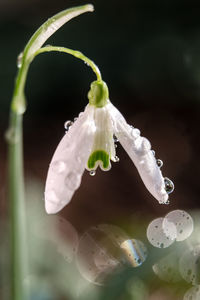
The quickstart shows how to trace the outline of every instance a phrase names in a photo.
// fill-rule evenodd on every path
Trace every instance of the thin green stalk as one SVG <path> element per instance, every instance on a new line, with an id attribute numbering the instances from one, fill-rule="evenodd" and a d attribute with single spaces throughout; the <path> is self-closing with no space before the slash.
<path id="1" fill-rule="evenodd" d="M 27 230 L 25 199 L 24 184 L 23 161 L 23 114 L 26 109 L 26 103 L 24 91 L 27 75 L 30 64 L 34 58 L 35 54 L 51 35 L 55 33 L 59 28 L 71 19 L 85 12 L 90 12 L 94 9 L 92 5 L 84 5 L 65 10 L 57 14 L 48 20 L 36 31 L 28 42 L 21 56 L 21 61 L 15 83 L 15 87 L 11 104 L 9 128 L 6 135 L 8 143 L 8 185 L 10 209 L 11 237 L 11 300 L 29 300 L 29 295 L 28 286 L 23 282 L 28 272 L 28 242 L 26 228 Z M 89 58 L 86 62 L 90 63 Z"/>
<path id="2" fill-rule="evenodd" d="M 93 5 L 87 4 L 86 5 L 74 7 L 60 12 L 49 19 L 43 24 L 39 28 L 32 36 L 28 42 L 24 50 L 21 54 L 21 66 L 18 73 L 15 84 L 15 88 L 12 100 L 11 107 L 12 110 L 20 114 L 24 113 L 26 109 L 26 103 L 24 95 L 24 88 L 28 69 L 34 57 L 35 52 L 39 50 L 49 37 L 54 34 L 57 30 L 67 22 L 73 18 L 77 16 L 86 12 L 92 12 L 94 9 Z"/>
<path id="3" fill-rule="evenodd" d="M 90 66 L 93 71 L 96 75 L 98 81 L 102 81 L 102 79 L 101 74 L 99 69 L 94 62 L 87 57 L 82 53 L 80 51 L 74 50 L 68 48 L 62 47 L 52 46 L 48 45 L 50 46 L 46 46 L 42 48 L 41 48 L 35 52 L 34 57 L 39 54 L 42 53 L 54 51 L 58 52 L 62 52 L 73 55 L 73 56 L 82 60 L 89 66 Z"/>
<path id="4" fill-rule="evenodd" d="M 11 291 L 11 300 L 28 300 L 28 290 L 24 284 L 24 280 L 27 274 L 28 261 L 27 260 L 27 243 L 26 222 L 24 186 L 23 161 L 23 152 L 22 129 L 22 115 L 11 111 L 10 120 L 10 127 L 7 133 L 8 147 L 8 175 L 10 207 L 11 229 L 11 284 L 12 282 Z"/>

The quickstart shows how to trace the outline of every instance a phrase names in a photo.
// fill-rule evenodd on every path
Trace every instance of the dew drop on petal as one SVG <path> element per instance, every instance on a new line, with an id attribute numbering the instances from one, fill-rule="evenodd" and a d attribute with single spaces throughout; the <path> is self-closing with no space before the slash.
<path id="1" fill-rule="evenodd" d="M 115 143 L 120 141 L 118 139 L 115 135 L 114 135 L 113 134 L 113 139 Z"/>
<path id="2" fill-rule="evenodd" d="M 199 300 L 200 298 L 200 286 L 198 285 L 197 285 L 193 287 L 188 290 L 185 294 L 183 300 Z"/>
<path id="3" fill-rule="evenodd" d="M 61 161 L 54 161 L 51 165 L 53 172 L 58 173 L 56 174 L 60 174 L 64 172 L 66 168 L 66 166 L 65 162 Z"/>
<path id="4" fill-rule="evenodd" d="M 82 159 L 83 159 L 81 155 L 78 155 L 77 157 L 77 161 L 80 165 L 82 163 Z"/>
<path id="5" fill-rule="evenodd" d="M 114 162 L 119 162 L 119 160 L 120 160 L 118 156 L 115 156 L 114 158 Z"/>
<path id="6" fill-rule="evenodd" d="M 95 176 L 96 172 L 95 170 L 92 170 L 89 172 L 90 176 Z"/>
<path id="7" fill-rule="evenodd" d="M 56 204 L 60 202 L 60 200 L 57 196 L 54 190 L 49 190 L 45 192 L 45 197 L 49 203 L 50 202 L 51 202 Z"/>
<path id="8" fill-rule="evenodd" d="M 65 185 L 66 185 L 68 189 L 72 190 L 72 191 L 77 189 L 79 186 L 81 181 L 81 177 L 79 173 L 78 175 L 75 171 L 71 171 L 66 175 L 65 180 Z"/>
<path id="9" fill-rule="evenodd" d="M 174 184 L 173 183 L 169 178 L 165 177 L 164 180 L 165 185 L 165 189 L 168 194 L 172 193 L 174 190 Z"/>
<path id="10" fill-rule="evenodd" d="M 70 120 L 69 120 L 65 122 L 64 125 L 65 130 L 68 131 L 73 124 L 74 123 Z"/>
<path id="11" fill-rule="evenodd" d="M 186 212 L 182 210 L 175 210 L 173 211 L 172 211 L 166 215 L 165 220 L 171 223 L 173 223 L 176 228 L 177 234 L 176 240 L 178 241 L 182 241 L 186 239 L 190 236 L 193 231 L 194 228 L 193 221 L 192 217 Z"/>
<path id="12" fill-rule="evenodd" d="M 158 167 L 161 168 L 163 165 L 163 161 L 159 159 L 157 159 L 156 162 Z"/>
<path id="13" fill-rule="evenodd" d="M 155 151 L 153 150 L 151 150 L 153 155 L 155 156 Z"/>
<path id="14" fill-rule="evenodd" d="M 154 219 L 148 226 L 147 231 L 147 237 L 149 241 L 154 247 L 161 248 L 165 248 L 170 246 L 175 240 L 176 239 L 171 239 L 170 237 L 166 235 L 165 231 L 163 229 L 163 222 L 164 218 L 156 218 L 158 219 Z"/>
<path id="15" fill-rule="evenodd" d="M 140 130 L 136 128 L 133 128 L 132 126 L 131 135 L 132 137 L 136 139 L 137 138 L 140 136 Z"/>
<path id="16" fill-rule="evenodd" d="M 141 146 L 144 151 L 149 151 L 151 149 L 151 145 L 148 139 L 147 139 L 143 137 L 142 139 L 142 143 Z"/>
<path id="17" fill-rule="evenodd" d="M 126 258 L 126 259 L 133 267 L 137 267 L 141 265 L 146 259 L 147 255 L 147 249 L 144 244 L 140 240 L 132 239 L 127 239 L 129 240 L 125 240 L 120 246 L 123 250 L 125 254 Z"/>

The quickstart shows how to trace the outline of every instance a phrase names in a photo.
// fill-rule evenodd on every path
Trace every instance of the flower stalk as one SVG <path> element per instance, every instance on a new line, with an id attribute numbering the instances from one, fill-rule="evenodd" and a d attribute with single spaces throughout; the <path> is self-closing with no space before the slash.
<path id="1" fill-rule="evenodd" d="M 102 79 L 100 71 L 96 64 L 82 53 L 80 51 L 74 50 L 67 48 L 64 47 L 50 46 L 51 45 L 40 48 L 39 50 L 35 52 L 34 57 L 39 54 L 42 53 L 54 51 L 55 52 L 61 52 L 69 54 L 75 57 L 80 59 L 89 66 L 90 66 L 93 71 L 95 74 L 97 78 L 97 81 L 102 81 Z"/>
<path id="2" fill-rule="evenodd" d="M 23 162 L 23 147 L 22 124 L 22 114 L 18 114 L 14 112 L 11 112 L 10 117 L 10 128 L 7 133 L 8 149 L 8 172 L 9 192 L 10 208 L 11 230 L 11 299 L 16 300 L 22 300 L 29 299 L 27 286 L 24 285 L 24 280 L 27 274 L 28 264 L 28 259 L 26 227 L 26 217 L 25 200 L 24 185 Z"/>
<path id="3" fill-rule="evenodd" d="M 27 75 L 30 64 L 34 58 L 36 53 L 51 35 L 59 29 L 63 25 L 71 19 L 83 13 L 93 11 L 93 5 L 84 5 L 65 10 L 59 13 L 48 20 L 36 31 L 27 44 L 23 52 L 20 56 L 19 68 L 15 83 L 14 91 L 10 109 L 9 127 L 6 134 L 6 138 L 8 143 L 8 192 L 10 212 L 10 217 L 11 257 L 11 300 L 26 300 L 30 299 L 28 287 L 25 283 L 25 279 L 28 274 L 28 251 L 27 234 L 26 230 L 27 226 L 25 198 L 24 184 L 23 147 L 23 115 L 26 109 L 26 103 L 24 91 Z M 90 63 L 89 58 L 86 63 Z M 98 77 L 100 72 L 97 71 Z"/>

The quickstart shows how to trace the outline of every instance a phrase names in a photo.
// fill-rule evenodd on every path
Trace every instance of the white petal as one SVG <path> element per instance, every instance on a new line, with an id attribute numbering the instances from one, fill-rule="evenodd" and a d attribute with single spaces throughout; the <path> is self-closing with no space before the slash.
<path id="1" fill-rule="evenodd" d="M 161 172 L 159 167 L 157 165 L 156 160 L 151 150 L 151 145 L 149 141 L 145 138 L 140 136 L 140 132 L 139 130 L 128 125 L 121 113 L 109 102 L 108 107 L 113 122 L 114 132 L 120 142 L 134 163 L 146 187 L 153 196 L 161 203 L 166 203 L 168 199 L 168 195 L 165 189 L 164 179 Z"/>
<path id="2" fill-rule="evenodd" d="M 62 209 L 65 205 L 69 203 L 75 191 L 79 188 L 83 172 L 90 153 L 93 141 L 94 134 L 95 128 L 93 118 L 94 108 L 88 105 L 83 113 L 79 117 L 62 139 L 57 148 L 54 154 L 51 162 L 49 167 L 46 184 L 45 191 L 45 206 L 47 213 L 56 213 Z"/>
<path id="3" fill-rule="evenodd" d="M 114 160 L 115 156 L 115 149 L 113 137 L 113 128 L 109 113 L 106 107 L 107 106 L 100 108 L 96 108 L 95 106 L 94 113 L 94 119 L 96 130 L 94 138 L 94 141 L 91 153 L 86 169 L 90 171 L 92 170 L 96 170 L 98 166 L 104 171 L 107 171 L 111 169 L 110 159 Z M 102 157 L 98 160 L 95 161 L 94 166 L 91 167 L 89 162 L 91 157 L 93 157 L 93 154 L 100 151 L 102 151 Z M 103 158 L 104 154 L 107 158 Z M 94 159 L 97 159 L 96 155 Z"/>

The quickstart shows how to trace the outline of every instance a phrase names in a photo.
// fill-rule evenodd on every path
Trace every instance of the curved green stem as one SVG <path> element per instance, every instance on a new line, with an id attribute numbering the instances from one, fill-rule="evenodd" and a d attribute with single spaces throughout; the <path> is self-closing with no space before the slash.
<path id="1" fill-rule="evenodd" d="M 26 228 L 27 230 L 26 216 L 24 183 L 23 162 L 23 113 L 25 112 L 26 106 L 24 91 L 28 69 L 33 59 L 35 54 L 51 35 L 59 29 L 63 25 L 71 19 L 83 13 L 93 11 L 93 5 L 83 5 L 62 11 L 46 21 L 33 35 L 27 44 L 21 56 L 21 61 L 16 79 L 11 105 L 10 114 L 9 128 L 6 135 L 8 144 L 8 186 L 10 209 L 11 237 L 11 286 L 11 300 L 30 300 L 28 286 L 24 284 L 24 280 L 27 274 L 28 264 L 28 250 L 27 235 Z M 85 62 L 89 63 L 89 59 Z"/>
<path id="2" fill-rule="evenodd" d="M 24 90 L 26 79 L 27 74 L 30 64 L 34 57 L 35 52 L 37 52 L 51 35 L 57 31 L 60 27 L 73 18 L 77 16 L 86 12 L 92 12 L 94 9 L 93 5 L 89 4 L 84 5 L 75 7 L 62 11 L 46 21 L 33 35 L 28 42 L 22 54 L 21 61 L 21 66 L 19 70 L 16 78 L 14 91 L 11 106 L 12 111 L 18 114 L 23 114 L 26 109 L 26 103 L 24 94 Z"/>
<path id="3" fill-rule="evenodd" d="M 39 54 L 42 53 L 54 51 L 58 52 L 62 52 L 73 55 L 73 56 L 78 58 L 84 61 L 87 65 L 91 67 L 93 71 L 96 75 L 97 79 L 97 81 L 102 81 L 102 79 L 101 74 L 99 69 L 94 62 L 87 57 L 82 53 L 80 51 L 74 50 L 68 48 L 62 47 L 52 46 L 48 45 L 50 46 L 46 46 L 42 48 L 41 48 L 35 52 L 34 57 Z"/>

